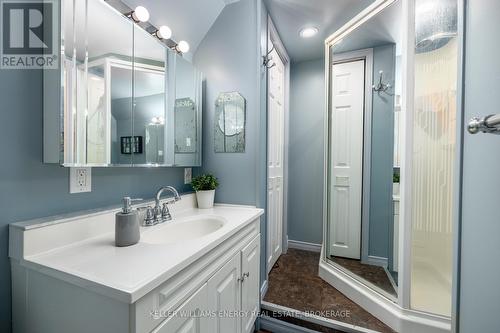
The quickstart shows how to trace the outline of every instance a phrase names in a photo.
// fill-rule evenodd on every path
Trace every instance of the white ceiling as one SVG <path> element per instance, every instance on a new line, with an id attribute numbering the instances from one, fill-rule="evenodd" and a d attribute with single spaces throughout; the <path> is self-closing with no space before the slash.
<path id="1" fill-rule="evenodd" d="M 322 58 L 324 51 L 324 40 L 336 30 L 373 2 L 373 0 L 265 0 L 266 6 L 291 59 L 295 62 Z M 306 26 L 314 26 L 319 29 L 319 33 L 314 37 L 307 39 L 299 37 L 299 30 Z"/>
<path id="2" fill-rule="evenodd" d="M 338 44 L 334 46 L 334 52 L 338 53 L 356 50 L 364 48 L 369 48 L 391 43 L 396 44 L 396 53 L 398 56 L 401 52 L 401 43 L 402 5 L 402 1 L 398 1 L 394 4 L 366 22 L 348 35 Z"/>
<path id="3" fill-rule="evenodd" d="M 173 38 L 175 41 L 186 40 L 190 45 L 190 53 L 194 53 L 199 45 L 214 22 L 227 3 L 236 2 L 229 0 L 121 0 L 132 8 L 141 5 L 147 8 L 150 14 L 150 22 L 157 27 L 164 25 L 169 26 L 173 32 Z"/>

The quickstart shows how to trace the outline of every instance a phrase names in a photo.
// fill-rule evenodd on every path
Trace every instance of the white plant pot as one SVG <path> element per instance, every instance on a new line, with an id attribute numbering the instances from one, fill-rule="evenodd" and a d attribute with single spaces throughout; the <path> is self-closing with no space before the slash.
<path id="1" fill-rule="evenodd" d="M 209 190 L 205 191 L 197 191 L 196 194 L 198 206 L 198 208 L 203 209 L 205 209 L 212 208 L 214 204 L 215 190 Z"/>
<path id="2" fill-rule="evenodd" d="M 400 193 L 400 183 L 393 183 L 393 195 L 399 195 Z"/>

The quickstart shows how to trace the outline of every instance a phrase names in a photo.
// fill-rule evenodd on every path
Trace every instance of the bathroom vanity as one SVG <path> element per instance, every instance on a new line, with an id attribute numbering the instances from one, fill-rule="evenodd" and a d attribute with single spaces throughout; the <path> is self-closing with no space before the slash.
<path id="1" fill-rule="evenodd" d="M 264 210 L 246 206 L 217 205 L 212 209 L 197 209 L 195 196 L 190 194 L 171 207 L 172 221 L 149 227 L 141 227 L 141 242 L 129 247 L 119 248 L 114 246 L 114 219 L 119 207 L 102 210 L 15 223 L 10 225 L 9 254 L 11 259 L 13 304 L 13 332 L 73 332 L 137 333 L 156 332 L 212 332 L 243 333 L 252 332 L 259 308 L 260 220 Z"/>

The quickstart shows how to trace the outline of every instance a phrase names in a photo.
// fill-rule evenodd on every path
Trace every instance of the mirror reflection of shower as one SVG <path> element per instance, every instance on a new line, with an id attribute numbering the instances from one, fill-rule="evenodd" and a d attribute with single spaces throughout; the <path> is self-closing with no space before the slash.
<path id="1" fill-rule="evenodd" d="M 401 146 L 400 141 L 400 119 L 402 86 L 401 67 L 401 1 L 398 1 L 343 38 L 331 47 L 330 85 L 329 90 L 331 102 L 329 130 L 330 134 L 328 176 L 328 211 L 325 255 L 328 262 L 395 302 L 398 298 L 399 246 L 399 174 Z"/>

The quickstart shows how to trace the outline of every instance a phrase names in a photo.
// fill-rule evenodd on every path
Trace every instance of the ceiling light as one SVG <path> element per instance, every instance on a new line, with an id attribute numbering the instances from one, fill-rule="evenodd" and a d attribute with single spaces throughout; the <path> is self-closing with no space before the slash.
<path id="1" fill-rule="evenodd" d="M 309 38 L 315 36 L 319 31 L 319 29 L 315 27 L 307 27 L 300 30 L 299 35 L 303 38 Z"/>
<path id="2" fill-rule="evenodd" d="M 156 32 L 156 36 L 161 39 L 170 39 L 172 35 L 172 30 L 167 26 L 163 26 L 165 25 L 161 26 L 160 27 Z"/>
<path id="3" fill-rule="evenodd" d="M 148 11 L 145 7 L 141 6 L 137 6 L 131 15 L 133 20 L 136 22 L 146 22 L 148 21 L 150 16 Z"/>
<path id="4" fill-rule="evenodd" d="M 188 52 L 190 48 L 189 44 L 185 41 L 181 41 L 177 44 L 176 49 L 177 51 L 182 53 L 186 53 Z"/>

